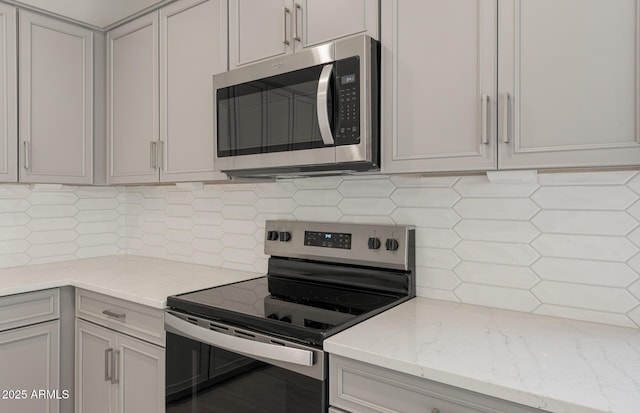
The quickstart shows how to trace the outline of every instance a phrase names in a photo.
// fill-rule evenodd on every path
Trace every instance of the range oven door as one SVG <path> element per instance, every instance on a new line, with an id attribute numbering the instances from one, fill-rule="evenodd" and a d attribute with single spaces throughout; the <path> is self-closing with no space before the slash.
<path id="1" fill-rule="evenodd" d="M 180 317 L 167 313 L 165 318 L 166 330 L 166 413 L 271 413 L 325 413 L 328 403 L 325 356 L 322 351 L 281 342 L 266 336 L 191 317 Z"/>

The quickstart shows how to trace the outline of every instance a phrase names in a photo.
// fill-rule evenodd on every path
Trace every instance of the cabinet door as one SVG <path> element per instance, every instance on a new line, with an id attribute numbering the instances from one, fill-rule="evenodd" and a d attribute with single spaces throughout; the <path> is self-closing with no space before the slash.
<path id="1" fill-rule="evenodd" d="M 161 104 L 160 117 L 160 136 L 162 147 L 161 182 L 225 179 L 226 175 L 214 171 L 213 91 L 211 75 L 227 71 L 227 2 L 220 0 L 181 0 L 160 10 L 160 100 Z"/>
<path id="2" fill-rule="evenodd" d="M 292 7 L 292 0 L 229 0 L 229 64 L 231 69 L 261 60 L 286 54 L 292 53 L 291 19 Z"/>
<path id="3" fill-rule="evenodd" d="M 364 33 L 376 39 L 380 38 L 378 32 L 378 0 L 295 0 L 293 14 L 293 35 L 295 42 L 296 51 L 308 47 L 314 46 L 347 36 Z"/>
<path id="4" fill-rule="evenodd" d="M 109 182 L 113 184 L 122 183 L 134 183 L 157 182 L 159 178 L 157 163 L 157 148 L 159 137 L 158 58 L 158 12 L 153 12 L 111 31 L 107 35 L 108 75 L 108 160 Z"/>
<path id="5" fill-rule="evenodd" d="M 55 413 L 59 411 L 57 398 L 31 398 L 33 390 L 60 390 L 60 396 L 63 389 L 59 389 L 59 321 L 54 321 L 26 327 L 20 328 L 0 333 L 0 377 L 0 388 L 4 391 L 26 390 L 27 394 L 20 394 L 20 399 L 14 398 L 0 400 L 0 410 L 4 412 L 21 413 L 31 413 L 36 412 Z"/>
<path id="6" fill-rule="evenodd" d="M 640 2 L 636 0 L 500 0 L 499 5 L 499 64 L 500 120 L 499 168 L 575 167 L 640 165 L 640 51 L 638 44 Z"/>
<path id="7" fill-rule="evenodd" d="M 20 75 L 19 79 L 20 109 L 19 121 L 20 141 L 20 182 L 48 182 L 78 184 L 92 184 L 93 177 L 93 32 L 87 29 L 38 14 L 20 11 Z"/>
<path id="8" fill-rule="evenodd" d="M 76 328 L 76 413 L 114 413 L 116 409 L 116 388 L 112 383 L 111 378 L 113 374 L 112 363 L 116 342 L 116 333 L 110 330 L 79 319 L 77 319 Z"/>
<path id="9" fill-rule="evenodd" d="M 117 357 L 118 370 L 116 374 L 118 381 L 118 413 L 164 413 L 165 409 L 165 349 L 122 334 L 118 334 Z"/>
<path id="10" fill-rule="evenodd" d="M 16 36 L 16 8 L 0 3 L 0 182 L 17 182 L 17 103 L 17 81 L 16 48 L 17 41 Z"/>
<path id="11" fill-rule="evenodd" d="M 491 170 L 496 168 L 496 123 L 495 108 L 497 65 L 496 47 L 497 15 L 496 0 L 455 1 L 445 0 L 381 0 L 382 84 L 382 170 L 386 173 L 410 173 L 445 171 Z"/>

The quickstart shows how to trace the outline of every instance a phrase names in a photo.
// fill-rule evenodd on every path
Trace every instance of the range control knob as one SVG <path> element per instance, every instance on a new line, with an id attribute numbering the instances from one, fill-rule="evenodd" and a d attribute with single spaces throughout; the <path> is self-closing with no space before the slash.
<path id="1" fill-rule="evenodd" d="M 395 239 L 389 238 L 391 239 L 387 239 L 386 242 L 385 247 L 386 245 L 386 250 L 390 251 L 394 251 L 398 250 L 399 246 L 399 243 L 397 239 Z"/>
<path id="2" fill-rule="evenodd" d="M 379 238 L 375 237 L 371 237 L 369 238 L 368 239 L 368 248 L 372 250 L 377 250 L 381 247 L 381 243 Z"/>
<path id="3" fill-rule="evenodd" d="M 268 231 L 267 236 L 267 240 L 271 241 L 275 241 L 278 240 L 278 232 L 276 231 Z"/>
<path id="4" fill-rule="evenodd" d="M 281 232 L 280 231 L 279 236 L 281 242 L 286 242 L 290 241 L 291 237 L 291 233 L 289 232 Z"/>

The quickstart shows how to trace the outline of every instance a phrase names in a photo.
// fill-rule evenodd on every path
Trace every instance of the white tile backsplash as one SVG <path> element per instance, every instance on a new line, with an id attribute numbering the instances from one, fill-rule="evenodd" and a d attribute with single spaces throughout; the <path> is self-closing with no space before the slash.
<path id="1" fill-rule="evenodd" d="M 263 254 L 264 222 L 268 219 L 292 219 L 322 221 L 411 224 L 417 226 L 417 293 L 421 296 L 640 328 L 640 173 L 633 171 L 539 174 L 537 183 L 492 183 L 484 176 L 445 177 L 363 176 L 310 178 L 264 183 L 227 184 L 188 188 L 169 186 L 141 187 L 91 187 L 0 185 L 0 267 L 127 253 L 261 272 L 266 271 L 267 260 Z"/>

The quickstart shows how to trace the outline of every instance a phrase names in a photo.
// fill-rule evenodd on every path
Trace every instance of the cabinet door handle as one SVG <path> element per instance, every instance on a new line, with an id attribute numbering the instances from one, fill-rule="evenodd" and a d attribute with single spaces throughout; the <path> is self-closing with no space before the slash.
<path id="1" fill-rule="evenodd" d="M 511 106 L 511 94 L 506 92 L 503 96 L 503 103 L 502 107 L 503 111 L 502 122 L 502 139 L 503 143 L 510 143 L 510 131 L 512 123 L 512 114 L 513 112 Z"/>
<path id="2" fill-rule="evenodd" d="M 284 6 L 283 25 L 283 42 L 285 45 L 289 45 L 290 43 L 288 39 L 287 30 L 287 17 L 291 12 L 289 8 L 285 7 Z"/>
<path id="3" fill-rule="evenodd" d="M 119 365 L 120 351 L 116 350 L 113 357 L 112 358 L 112 378 L 111 380 L 112 384 L 118 384 L 119 382 L 119 375 L 118 371 Z"/>
<path id="4" fill-rule="evenodd" d="M 437 408 L 433 408 L 431 411 L 431 413 L 440 413 L 439 409 Z"/>
<path id="5" fill-rule="evenodd" d="M 126 314 L 124 313 L 119 313 L 108 309 L 101 312 L 105 315 L 109 317 L 124 321 L 126 317 Z"/>
<path id="6" fill-rule="evenodd" d="M 489 116 L 489 112 L 490 98 L 487 94 L 482 96 L 481 107 L 481 143 L 485 145 L 489 143 L 488 136 L 489 135 L 488 128 L 490 123 L 488 118 Z"/>
<path id="7" fill-rule="evenodd" d="M 164 165 L 164 141 L 159 141 L 158 150 L 158 158 L 157 156 L 158 162 L 158 167 L 159 169 L 163 169 Z"/>
<path id="8" fill-rule="evenodd" d="M 27 141 L 23 141 L 24 149 L 24 168 L 27 170 L 31 169 L 30 168 L 30 160 L 31 156 L 30 151 L 30 143 Z"/>
<path id="9" fill-rule="evenodd" d="M 157 158 L 156 160 L 157 155 L 157 151 L 156 146 L 157 148 L 157 142 L 155 141 L 151 141 L 150 144 L 150 168 L 152 169 L 156 169 L 157 167 Z"/>
<path id="10" fill-rule="evenodd" d="M 301 37 L 299 33 L 298 16 L 298 11 L 300 11 L 300 25 L 302 25 L 302 8 L 301 4 L 297 3 L 295 4 L 294 15 L 294 40 L 300 42 L 302 41 Z"/>
<path id="11" fill-rule="evenodd" d="M 112 380 L 112 369 L 110 368 L 112 363 L 113 355 L 113 348 L 109 348 L 105 350 L 105 381 L 109 381 Z"/>

